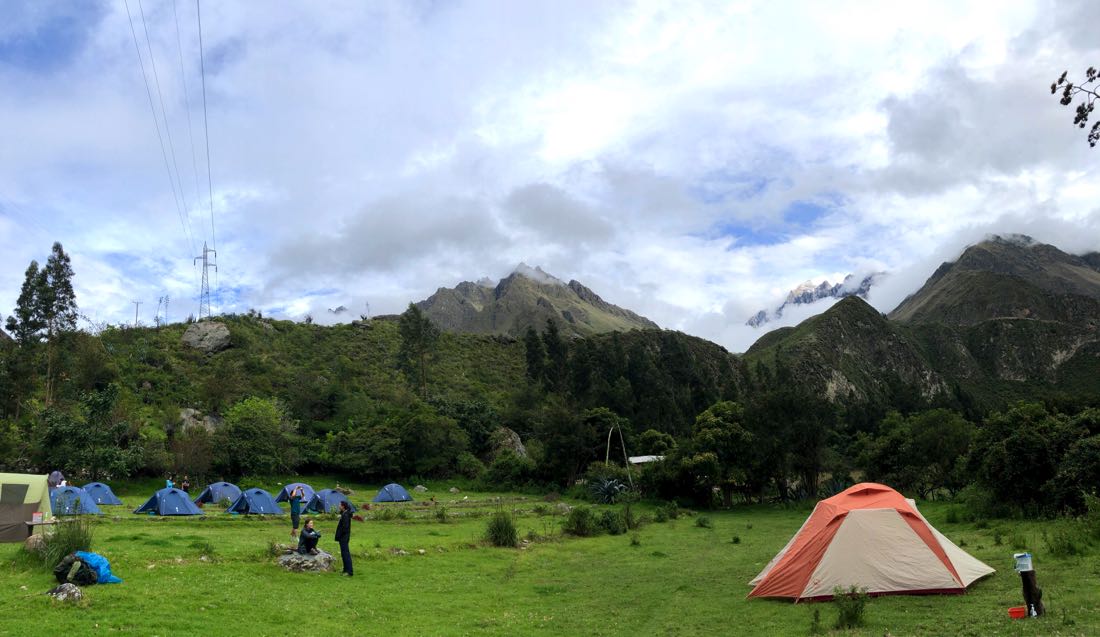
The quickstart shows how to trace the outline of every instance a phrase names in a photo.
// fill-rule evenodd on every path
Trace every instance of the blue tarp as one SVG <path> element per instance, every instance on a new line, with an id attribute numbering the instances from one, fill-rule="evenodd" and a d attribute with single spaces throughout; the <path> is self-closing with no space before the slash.
<path id="1" fill-rule="evenodd" d="M 79 487 L 67 486 L 54 489 L 51 493 L 51 507 L 54 515 L 102 514 L 92 497 Z"/>
<path id="2" fill-rule="evenodd" d="M 175 488 L 166 488 L 158 491 L 144 504 L 136 509 L 133 513 L 148 513 L 160 515 L 201 515 L 202 511 L 190 500 L 187 493 Z"/>
<path id="3" fill-rule="evenodd" d="M 274 498 L 265 490 L 258 488 L 253 488 L 245 491 L 232 503 L 226 511 L 230 512 L 246 514 L 284 514 L 282 510 L 276 503 Z"/>
<path id="4" fill-rule="evenodd" d="M 204 503 L 220 503 L 224 501 L 232 502 L 240 496 L 241 490 L 236 485 L 226 482 L 216 482 L 208 485 L 194 500 L 195 504 Z"/>
<path id="5" fill-rule="evenodd" d="M 106 558 L 98 554 L 84 551 L 78 551 L 74 554 L 82 560 L 97 573 L 98 578 L 97 583 L 102 584 L 120 583 L 122 580 L 112 574 L 109 562 Z"/>
<path id="6" fill-rule="evenodd" d="M 315 494 L 305 507 L 305 511 L 311 511 L 319 513 L 328 513 L 339 512 L 339 503 L 342 501 L 348 502 L 351 511 L 355 511 L 358 509 L 348 499 L 345 495 L 337 491 L 330 489 L 323 489 Z"/>
<path id="7" fill-rule="evenodd" d="M 100 482 L 94 482 L 84 485 L 83 490 L 89 494 L 97 505 L 120 505 L 124 503 L 114 494 L 108 485 Z"/>
<path id="8" fill-rule="evenodd" d="M 296 487 L 301 487 L 303 494 L 301 502 L 303 506 L 312 500 L 315 494 L 314 489 L 309 485 L 301 482 L 288 484 L 282 488 L 274 502 L 289 502 L 291 493 Z"/>
<path id="9" fill-rule="evenodd" d="M 377 503 L 380 502 L 399 502 L 412 501 L 413 499 L 405 488 L 395 482 L 382 487 L 372 501 Z"/>

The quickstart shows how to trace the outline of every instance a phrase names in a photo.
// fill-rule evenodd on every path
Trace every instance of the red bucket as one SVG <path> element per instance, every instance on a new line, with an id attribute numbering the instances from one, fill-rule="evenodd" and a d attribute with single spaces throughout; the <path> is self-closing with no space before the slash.
<path id="1" fill-rule="evenodd" d="M 1008 613 L 1010 618 L 1015 619 L 1021 619 L 1027 617 L 1027 611 L 1026 607 L 1020 606 L 1022 607 L 1012 607 L 1008 608 Z"/>

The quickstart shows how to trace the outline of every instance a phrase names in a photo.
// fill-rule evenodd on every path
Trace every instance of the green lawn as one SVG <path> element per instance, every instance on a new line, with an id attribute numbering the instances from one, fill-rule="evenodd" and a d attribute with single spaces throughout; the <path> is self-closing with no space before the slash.
<path id="1" fill-rule="evenodd" d="M 446 483 L 428 483 L 433 493 L 452 516 L 443 524 L 422 504 L 391 505 L 407 511 L 407 519 L 371 519 L 352 525 L 356 578 L 346 579 L 334 574 L 295 574 L 280 570 L 266 552 L 270 541 L 289 541 L 289 519 L 212 514 L 204 519 L 139 516 L 128 513 L 148 496 L 145 491 L 120 494 L 127 506 L 114 508 L 95 524 L 95 550 L 107 556 L 123 584 L 88 587 L 85 607 L 63 607 L 42 594 L 54 584 L 50 574 L 16 561 L 19 545 L 0 545 L 0 635 L 76 635 L 93 634 L 180 635 L 807 635 L 814 609 L 828 628 L 837 615 L 831 603 L 803 604 L 745 599 L 747 583 L 799 527 L 809 510 L 754 505 L 727 512 L 704 512 L 714 527 L 698 528 L 695 515 L 644 526 L 637 534 L 640 545 L 632 545 L 631 534 L 581 539 L 559 536 L 561 516 L 534 510 L 553 507 L 538 497 L 518 494 L 446 493 Z M 974 585 L 966 596 L 880 597 L 867 604 L 867 627 L 841 635 L 1095 635 L 1100 633 L 1100 559 L 1094 556 L 1059 559 L 1045 557 L 1040 532 L 1053 523 L 992 521 L 987 524 L 947 523 L 947 506 L 929 502 L 920 508 L 935 526 L 1000 572 Z M 1050 615 L 1039 620 L 1011 621 L 1005 608 L 1022 604 L 1019 579 L 1011 569 L 1014 541 L 1033 551 Z M 481 543 L 488 513 L 501 507 L 517 510 L 521 537 L 530 532 L 543 538 L 522 549 L 496 549 Z M 333 553 L 334 518 L 320 519 L 321 547 Z M 358 485 L 352 501 L 362 503 L 375 490 Z M 213 561 L 200 559 L 205 543 L 216 547 Z"/>

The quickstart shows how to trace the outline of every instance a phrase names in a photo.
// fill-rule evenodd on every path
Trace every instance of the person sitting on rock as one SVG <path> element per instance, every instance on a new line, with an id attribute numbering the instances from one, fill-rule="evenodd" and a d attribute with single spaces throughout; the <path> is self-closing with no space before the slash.
<path id="1" fill-rule="evenodd" d="M 299 536 L 298 553 L 315 555 L 319 552 L 316 547 L 320 537 L 320 533 L 314 528 L 314 524 L 312 518 L 307 518 L 304 526 Z"/>

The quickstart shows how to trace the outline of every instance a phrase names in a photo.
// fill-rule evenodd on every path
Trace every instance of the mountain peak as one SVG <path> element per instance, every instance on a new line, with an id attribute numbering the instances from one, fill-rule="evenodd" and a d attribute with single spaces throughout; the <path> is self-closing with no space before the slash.
<path id="1" fill-rule="evenodd" d="M 565 282 L 542 270 L 540 266 L 535 266 L 534 268 L 521 261 L 511 273 L 520 275 L 539 283 L 545 284 L 566 286 Z"/>
<path id="2" fill-rule="evenodd" d="M 784 302 L 770 311 L 765 309 L 760 310 L 746 321 L 746 325 L 757 327 L 772 320 L 782 317 L 784 310 L 793 305 L 806 305 L 828 298 L 845 298 L 851 296 L 866 298 L 871 286 L 882 273 L 872 273 L 858 279 L 852 274 L 847 275 L 841 283 L 831 284 L 827 279 L 817 285 L 811 280 L 806 281 L 789 292 Z"/>
<path id="3" fill-rule="evenodd" d="M 520 263 L 511 274 L 493 286 L 484 279 L 478 283 L 462 282 L 454 288 L 441 288 L 429 298 L 415 304 L 442 329 L 457 333 L 499 334 L 521 337 L 530 326 L 541 332 L 550 319 L 557 322 L 564 335 L 585 336 L 597 333 L 638 329 L 659 329 L 655 323 L 631 311 L 613 305 L 576 280 L 566 283 L 539 268 Z"/>

